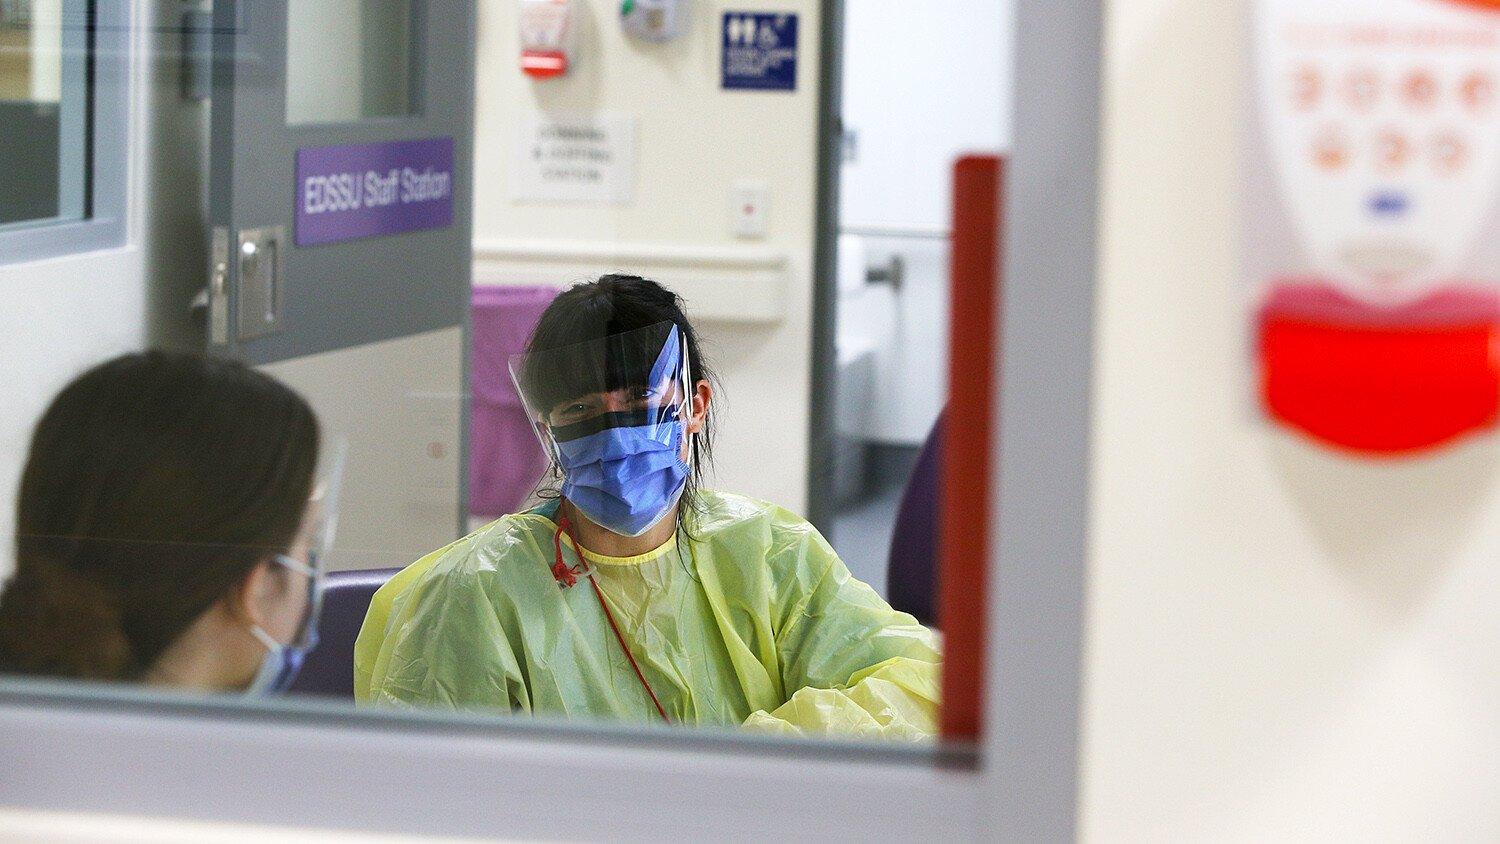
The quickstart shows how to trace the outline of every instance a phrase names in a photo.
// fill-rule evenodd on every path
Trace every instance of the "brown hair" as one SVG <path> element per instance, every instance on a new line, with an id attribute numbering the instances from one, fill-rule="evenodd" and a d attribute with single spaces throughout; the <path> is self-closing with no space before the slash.
<path id="1" fill-rule="evenodd" d="M 319 437 L 317 421 L 307 402 L 286 386 L 241 364 L 192 355 L 152 352 L 123 356 L 85 373 L 63 390 L 37 424 L 20 486 L 17 508 L 16 571 L 0 598 L 0 672 L 72 678 L 134 679 L 150 668 L 165 649 L 210 607 L 234 591 L 255 566 L 294 543 L 312 487 Z"/>

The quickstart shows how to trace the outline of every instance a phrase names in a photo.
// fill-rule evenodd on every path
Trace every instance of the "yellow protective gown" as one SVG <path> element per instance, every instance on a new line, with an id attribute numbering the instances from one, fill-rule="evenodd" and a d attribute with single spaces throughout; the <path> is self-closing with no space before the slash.
<path id="1" fill-rule="evenodd" d="M 778 734 L 920 741 L 936 734 L 940 657 L 934 635 L 909 615 L 895 611 L 868 586 L 854 579 L 828 543 L 810 524 L 779 507 L 739 496 L 703 491 L 688 530 L 655 551 L 635 558 L 600 557 L 563 540 L 565 563 L 588 562 L 632 652 L 674 724 L 737 725 Z M 544 713 L 579 718 L 658 720 L 659 715 L 623 653 L 587 579 L 561 590 L 550 571 L 555 559 L 555 502 L 532 512 L 508 516 L 404 569 L 375 595 L 355 648 L 355 693 L 359 702 Z"/>

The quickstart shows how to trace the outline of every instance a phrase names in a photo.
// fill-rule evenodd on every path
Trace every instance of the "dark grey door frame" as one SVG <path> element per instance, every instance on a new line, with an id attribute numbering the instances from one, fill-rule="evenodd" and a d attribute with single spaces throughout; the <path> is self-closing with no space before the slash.
<path id="1" fill-rule="evenodd" d="M 827 0 L 820 4 L 820 65 L 818 103 L 818 183 L 812 305 L 810 406 L 808 442 L 807 518 L 825 534 L 831 534 L 835 496 L 835 453 L 838 367 L 837 348 L 838 303 L 837 270 L 840 211 L 840 180 L 844 131 L 842 117 L 844 0 Z"/>

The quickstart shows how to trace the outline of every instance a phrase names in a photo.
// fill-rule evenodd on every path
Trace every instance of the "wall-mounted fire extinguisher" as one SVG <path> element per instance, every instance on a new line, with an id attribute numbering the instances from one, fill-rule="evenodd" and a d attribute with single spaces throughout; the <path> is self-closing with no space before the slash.
<path id="1" fill-rule="evenodd" d="M 539 79 L 553 78 L 567 73 L 572 66 L 577 24 L 573 0 L 520 0 L 518 17 L 521 53 L 521 68 L 526 74 Z"/>
<path id="2" fill-rule="evenodd" d="M 1245 262 L 1250 285 L 1261 404 L 1267 416 L 1326 445 L 1366 455 L 1397 456 L 1419 453 L 1496 425 L 1500 418 L 1500 0 L 1320 0 L 1256 0 L 1253 124 L 1247 149 Z"/>

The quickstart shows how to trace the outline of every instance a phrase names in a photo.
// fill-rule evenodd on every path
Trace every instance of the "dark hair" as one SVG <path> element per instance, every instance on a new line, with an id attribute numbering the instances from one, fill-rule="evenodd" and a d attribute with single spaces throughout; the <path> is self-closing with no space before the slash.
<path id="1" fill-rule="evenodd" d="M 299 531 L 316 470 L 319 436 L 317 420 L 307 402 L 286 386 L 241 364 L 191 355 L 152 352 L 123 356 L 83 374 L 63 390 L 37 424 L 20 486 L 17 508 L 16 572 L 0 598 L 0 671 L 69 678 L 132 679 L 143 674 L 196 619 L 239 586 L 256 565 L 291 546 Z"/>
<path id="2" fill-rule="evenodd" d="M 587 394 L 643 385 L 674 324 L 687 345 L 689 362 L 687 391 L 702 380 L 718 386 L 716 378 L 704 357 L 699 337 L 685 316 L 683 299 L 656 282 L 639 276 L 610 274 L 591 282 L 579 284 L 559 295 L 544 312 L 527 347 L 528 357 L 519 377 L 526 391 L 548 406 Z M 679 511 L 679 523 L 696 503 L 696 490 L 701 487 L 706 467 L 712 464 L 713 414 L 710 410 L 703 429 L 692 441 L 693 471 L 683 495 L 684 508 Z M 608 366 L 602 370 L 595 354 L 585 355 L 582 343 L 592 353 L 597 352 L 597 341 L 608 341 Z M 544 497 L 558 497 L 558 489 L 549 488 L 538 491 Z M 662 325 L 663 331 L 646 331 Z"/>

